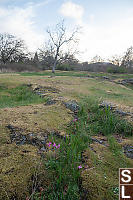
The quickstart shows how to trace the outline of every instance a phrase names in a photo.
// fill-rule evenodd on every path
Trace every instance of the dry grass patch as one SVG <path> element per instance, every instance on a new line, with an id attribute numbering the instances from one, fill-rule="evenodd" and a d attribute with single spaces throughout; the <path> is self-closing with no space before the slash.
<path id="1" fill-rule="evenodd" d="M 14 144 L 4 144 L 0 149 L 0 198 L 1 200 L 6 199 L 26 199 L 26 196 L 29 196 L 29 192 L 31 192 L 32 184 L 32 178 L 33 176 L 40 159 L 38 155 L 37 154 L 37 149 L 34 147 L 30 145 L 20 146 L 18 146 Z"/>
<path id="2" fill-rule="evenodd" d="M 64 130 L 65 127 L 70 121 L 72 117 L 69 113 L 69 109 L 68 111 L 63 105 L 59 104 L 52 105 L 50 106 L 46 106 L 42 104 L 38 105 L 24 106 L 12 108 L 5 108 L 0 110 L 0 120 L 3 125 L 6 126 L 9 124 L 10 124 L 16 127 L 20 127 L 20 128 L 25 130 L 25 132 L 38 132 L 44 130 L 50 131 L 54 129 L 55 130 Z"/>
<path id="3" fill-rule="evenodd" d="M 87 193 L 87 199 L 89 200 L 93 200 L 97 199 L 99 200 L 103 199 L 107 199 L 111 200 L 118 199 L 118 191 L 119 177 L 118 173 L 120 167 L 132 167 L 133 165 L 133 160 L 126 158 L 124 154 L 119 153 L 119 156 L 115 150 L 117 151 L 117 148 L 112 151 L 110 148 L 100 144 L 94 143 L 89 146 L 92 148 L 87 149 L 84 154 L 85 165 L 85 169 L 83 170 L 81 175 L 82 177 L 82 184 L 84 189 Z"/>

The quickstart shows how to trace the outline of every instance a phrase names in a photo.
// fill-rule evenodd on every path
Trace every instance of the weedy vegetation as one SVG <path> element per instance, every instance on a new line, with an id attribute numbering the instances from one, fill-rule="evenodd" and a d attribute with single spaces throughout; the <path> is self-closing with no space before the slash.
<path id="1" fill-rule="evenodd" d="M 0 87 L 0 108 L 13 107 L 17 106 L 21 106 L 33 104 L 37 104 L 46 102 L 46 99 L 40 97 L 32 91 L 29 87 L 25 85 L 21 85 L 14 88 L 9 88 L 3 85 L 3 86 Z"/>
<path id="2" fill-rule="evenodd" d="M 111 200 L 118 199 L 118 184 L 116 184 L 118 181 L 118 171 L 119 167 L 131 167 L 132 164 L 124 155 L 121 147 L 116 140 L 112 135 L 114 134 L 125 134 L 125 136 L 132 136 L 133 126 L 114 114 L 109 108 L 99 108 L 98 102 L 93 99 L 85 98 L 82 102 L 80 110 L 77 116 L 73 120 L 71 125 L 67 130 L 67 135 L 63 139 L 59 139 L 54 136 L 50 136 L 48 146 L 52 154 L 48 155 L 47 160 L 44 165 L 48 172 L 51 184 L 41 192 L 41 198 L 40 193 L 36 193 L 33 199 L 42 199 L 44 198 L 49 200 L 60 199 L 67 200 L 71 199 L 75 200 L 87 198 L 88 199 L 94 199 L 96 198 L 100 200 L 106 198 Z M 108 148 L 104 146 L 93 144 L 91 136 L 101 134 L 107 136 Z M 89 159 L 87 161 L 83 160 L 85 155 L 87 155 Z M 60 144 L 60 148 L 55 148 L 56 144 Z M 86 168 L 88 161 L 90 166 Z M 94 151 L 91 151 L 91 148 L 94 148 Z"/>
<path id="3" fill-rule="evenodd" d="M 9 199 L 14 198 L 30 200 L 79 200 L 83 199 L 90 200 L 100 200 L 104 199 L 113 200 L 118 200 L 118 196 L 119 192 L 118 187 L 118 169 L 122 167 L 133 167 L 133 160 L 125 156 L 123 148 L 123 144 L 125 145 L 132 144 L 133 132 L 133 125 L 127 119 L 122 116 L 118 115 L 109 107 L 99 107 L 100 104 L 103 99 L 116 101 L 118 103 L 126 104 L 129 109 L 133 97 L 129 88 L 123 87 L 111 82 L 104 81 L 100 79 L 92 79 L 87 77 L 89 73 L 65 72 L 57 72 L 56 76 L 49 78 L 51 72 L 46 72 L 42 73 L 24 73 L 11 77 L 11 85 L 2 74 L 0 84 L 0 97 L 1 119 L 3 123 L 0 127 L 1 148 L 0 149 L 2 188 L 0 199 L 7 197 Z M 29 134 L 36 135 L 36 138 L 41 139 L 44 135 L 46 138 L 45 151 L 40 153 L 40 148 L 30 144 L 18 145 L 14 142 L 11 143 L 9 129 L 7 132 L 8 118 L 12 126 L 18 128 L 17 131 L 22 130 L 22 134 Z M 58 93 L 51 93 L 43 98 L 36 94 L 31 87 L 27 86 L 29 82 L 34 85 L 40 85 L 58 89 Z M 78 100 L 80 109 L 75 114 L 66 108 L 63 103 L 73 99 Z M 56 103 L 52 105 L 46 105 L 47 99 L 56 99 Z M 36 165 L 41 161 L 41 167 L 35 172 Z M 28 176 L 25 172 L 25 165 L 28 169 Z M 14 110 L 14 116 L 7 116 L 12 114 Z M 92 76 L 98 76 L 94 72 Z M 85 75 L 87 78 L 83 78 Z"/>

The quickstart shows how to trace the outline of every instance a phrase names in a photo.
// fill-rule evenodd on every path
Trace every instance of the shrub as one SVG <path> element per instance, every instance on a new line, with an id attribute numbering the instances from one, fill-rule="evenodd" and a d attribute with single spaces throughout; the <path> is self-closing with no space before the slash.
<path id="1" fill-rule="evenodd" d="M 4 73 L 7 72 L 17 72 L 30 71 L 28 72 L 32 71 L 30 72 L 35 71 L 39 71 L 41 70 L 34 65 L 23 63 L 8 63 L 6 64 L 0 64 L 0 72 Z"/>
<path id="2" fill-rule="evenodd" d="M 57 70 L 68 71 L 73 71 L 74 69 L 74 67 L 68 64 L 61 64 L 57 65 Z"/>
<path id="3" fill-rule="evenodd" d="M 127 73 L 127 69 L 123 67 L 109 67 L 107 70 L 108 73 Z"/>

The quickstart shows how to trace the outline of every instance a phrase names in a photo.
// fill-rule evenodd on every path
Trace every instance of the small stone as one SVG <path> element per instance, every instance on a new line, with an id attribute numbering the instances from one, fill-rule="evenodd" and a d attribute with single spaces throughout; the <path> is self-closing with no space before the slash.
<path id="1" fill-rule="evenodd" d="M 113 104 L 109 102 L 105 101 L 104 101 L 98 106 L 101 107 L 106 107 L 112 109 L 116 108 L 117 107 Z"/>
<path id="2" fill-rule="evenodd" d="M 133 78 L 129 78 L 131 79 L 125 79 L 121 81 L 121 84 L 133 84 Z"/>
<path id="3" fill-rule="evenodd" d="M 77 112 L 80 108 L 76 101 L 67 101 L 69 102 L 64 102 L 64 104 L 66 107 L 67 108 L 74 112 Z"/>
<path id="4" fill-rule="evenodd" d="M 124 148 L 124 152 L 127 157 L 133 159 L 133 146 L 129 145 L 126 145 L 122 148 Z"/>
<path id="5" fill-rule="evenodd" d="M 43 147 L 39 150 L 42 151 L 46 151 L 46 149 L 47 148 Z"/>
<path id="6" fill-rule="evenodd" d="M 115 112 L 123 116 L 129 115 L 130 114 L 121 110 L 117 110 L 119 109 L 115 110 Z"/>
<path id="7" fill-rule="evenodd" d="M 102 78 L 109 80 L 109 77 L 106 76 L 102 76 Z"/>
<path id="8" fill-rule="evenodd" d="M 57 101 L 55 100 L 49 100 L 43 105 L 51 105 L 56 104 Z"/>

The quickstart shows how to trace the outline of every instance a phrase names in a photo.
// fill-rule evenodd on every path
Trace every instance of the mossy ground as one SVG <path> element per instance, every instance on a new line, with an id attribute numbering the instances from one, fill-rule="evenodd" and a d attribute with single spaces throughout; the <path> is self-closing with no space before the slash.
<path id="1" fill-rule="evenodd" d="M 13 198 L 24 199 L 28 196 L 31 191 L 32 183 L 32 177 L 38 164 L 41 159 L 37 147 L 30 145 L 19 146 L 14 143 L 11 143 L 10 138 L 10 131 L 5 127 L 9 124 L 15 127 L 22 128 L 25 134 L 32 132 L 38 134 L 40 132 L 49 133 L 54 130 L 64 134 L 66 126 L 72 119 L 72 114 L 62 103 L 63 101 L 74 100 L 81 101 L 86 96 L 90 96 L 98 100 L 108 100 L 116 104 L 121 108 L 128 111 L 133 112 L 133 95 L 132 90 L 124 86 L 116 84 L 108 81 L 95 78 L 90 78 L 83 74 L 79 77 L 81 74 L 77 75 L 78 73 L 71 78 L 70 73 L 63 75 L 58 73 L 58 77 L 49 77 L 49 73 L 45 76 L 31 76 L 27 73 L 26 76 L 15 74 L 4 74 L 0 75 L 0 92 L 1 96 L 11 96 L 8 91 L 21 86 L 24 84 L 32 84 L 32 87 L 40 85 L 46 87 L 56 88 L 60 92 L 56 93 L 50 93 L 45 96 L 58 100 L 57 103 L 53 105 L 45 105 L 45 101 L 40 100 L 27 103 L 12 105 L 10 104 L 5 107 L 0 109 L 0 184 L 0 199 L 9 199 Z M 118 187 L 118 168 L 120 167 L 133 166 L 133 162 L 124 156 L 124 157 L 115 156 L 110 147 L 110 144 L 107 138 L 108 148 L 99 144 L 91 144 L 91 146 L 95 151 L 94 153 L 89 147 L 84 153 L 86 159 L 85 161 L 86 169 L 83 169 L 81 175 L 83 179 L 83 187 L 90 192 L 88 194 L 88 199 L 92 200 L 97 198 L 99 200 L 105 199 L 113 200 L 114 195 L 113 191 Z M 124 139 L 122 144 L 128 143 L 132 144 L 132 138 Z M 45 182 L 47 185 L 47 176 L 46 171 L 43 171 Z M 117 193 L 116 198 L 117 200 Z"/>
<path id="2" fill-rule="evenodd" d="M 36 166 L 39 161 L 39 156 L 37 156 L 37 149 L 31 146 L 19 147 L 14 144 L 6 144 L 2 146 L 0 150 L 0 165 L 1 173 L 0 177 L 1 181 L 0 182 L 0 199 L 13 199 L 13 197 L 17 199 L 23 199 L 27 196 L 29 196 L 29 193 L 32 187 L 32 182 L 31 178 L 34 173 L 35 169 Z M 23 153 L 26 152 L 28 153 Z"/>
<path id="3" fill-rule="evenodd" d="M 84 187 L 85 191 L 89 191 L 87 193 L 87 199 L 96 200 L 94 199 L 102 200 L 106 199 L 113 200 L 118 200 L 119 191 L 118 190 L 119 177 L 118 170 L 120 168 L 128 168 L 133 167 L 133 160 L 129 159 L 125 157 L 119 144 L 113 141 L 113 145 L 116 145 L 114 149 L 112 148 L 111 143 L 107 142 L 108 146 L 100 145 L 102 144 L 93 143 L 90 145 L 91 149 L 87 149 L 84 153 L 85 163 L 85 170 L 83 170 L 81 174 L 83 187 Z M 116 140 L 113 138 L 111 138 L 111 140 Z"/>

